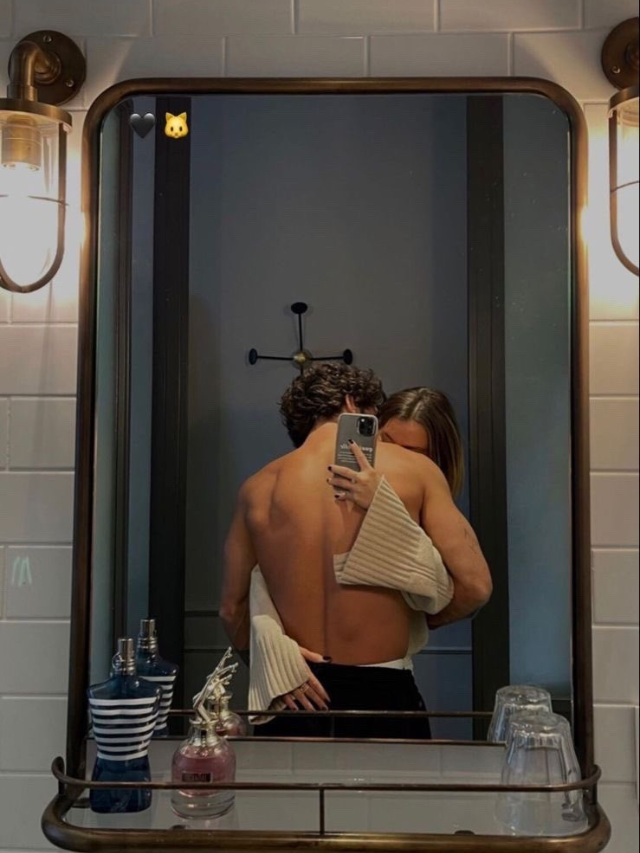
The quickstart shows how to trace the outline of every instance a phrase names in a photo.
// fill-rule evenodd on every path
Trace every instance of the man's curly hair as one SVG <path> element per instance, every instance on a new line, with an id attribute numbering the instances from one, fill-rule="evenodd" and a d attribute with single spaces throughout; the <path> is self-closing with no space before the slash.
<path id="1" fill-rule="evenodd" d="M 282 396 L 280 410 L 283 422 L 295 447 L 301 447 L 319 419 L 330 420 L 339 415 L 344 408 L 347 396 L 351 396 L 358 410 L 370 410 L 376 412 L 386 399 L 381 382 L 371 370 L 364 370 L 338 362 L 318 362 L 302 372 L 292 383 Z"/>

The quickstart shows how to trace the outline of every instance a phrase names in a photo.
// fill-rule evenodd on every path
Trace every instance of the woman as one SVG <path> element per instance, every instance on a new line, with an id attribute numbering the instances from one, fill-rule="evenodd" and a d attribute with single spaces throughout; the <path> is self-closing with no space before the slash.
<path id="1" fill-rule="evenodd" d="M 464 459 L 462 441 L 453 407 L 444 393 L 427 388 L 413 388 L 396 393 L 386 401 L 381 410 L 379 418 L 381 439 L 404 447 L 427 456 L 435 462 L 445 475 L 454 498 L 461 493 L 464 477 Z"/>
<path id="2" fill-rule="evenodd" d="M 384 403 L 379 413 L 380 439 L 385 442 L 393 443 L 428 457 L 442 470 L 454 498 L 458 497 L 463 487 L 464 475 L 464 457 L 462 441 L 452 405 L 444 393 L 424 387 L 418 387 L 397 392 Z M 333 472 L 339 475 L 331 480 L 331 484 L 342 491 L 337 496 L 338 500 L 350 500 L 365 510 L 369 507 L 380 481 L 380 476 L 370 467 L 355 475 L 348 469 L 343 469 L 333 466 Z M 353 481 L 345 485 L 345 480 Z"/>

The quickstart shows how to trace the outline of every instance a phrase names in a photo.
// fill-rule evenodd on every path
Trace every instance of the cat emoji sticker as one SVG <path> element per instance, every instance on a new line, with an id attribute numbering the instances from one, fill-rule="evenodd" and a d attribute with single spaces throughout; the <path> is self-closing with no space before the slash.
<path id="1" fill-rule="evenodd" d="M 176 116 L 167 111 L 166 115 L 165 136 L 175 139 L 179 139 L 185 137 L 189 132 L 187 121 L 187 113 L 184 112 Z"/>

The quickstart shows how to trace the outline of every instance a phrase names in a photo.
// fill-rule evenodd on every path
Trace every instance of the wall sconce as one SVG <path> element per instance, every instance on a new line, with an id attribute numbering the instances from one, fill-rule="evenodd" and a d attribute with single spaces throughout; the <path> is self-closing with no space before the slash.
<path id="1" fill-rule="evenodd" d="M 83 84 L 86 72 L 85 58 L 76 44 L 61 33 L 46 31 L 32 33 L 20 41 L 12 51 L 9 63 L 9 81 L 6 98 L 0 98 L 0 286 L 12 292 L 23 293 L 35 291 L 50 282 L 58 270 L 63 259 L 66 207 L 67 135 L 73 125 L 71 115 L 58 107 L 74 96 Z"/>
<path id="2" fill-rule="evenodd" d="M 639 272 L 639 151 L 639 73 L 640 65 L 639 42 L 639 17 L 624 21 L 610 33 L 603 47 L 602 56 L 603 69 L 609 81 L 621 91 L 610 100 L 609 111 L 610 208 L 611 236 L 616 254 L 625 267 L 638 276 Z"/>

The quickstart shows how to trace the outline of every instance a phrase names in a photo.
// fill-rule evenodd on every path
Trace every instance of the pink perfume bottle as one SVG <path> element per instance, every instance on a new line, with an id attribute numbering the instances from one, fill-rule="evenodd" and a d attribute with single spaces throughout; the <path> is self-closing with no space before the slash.
<path id="1" fill-rule="evenodd" d="M 189 736 L 175 752 L 172 763 L 172 781 L 181 783 L 206 782 L 235 782 L 236 761 L 235 752 L 224 737 L 220 737 L 216 732 L 216 718 L 208 722 L 192 719 Z M 230 811 L 234 804 L 234 791 L 222 789 L 198 790 L 186 788 L 172 791 L 172 807 L 175 813 L 184 818 L 206 818 L 219 817 Z"/>
<path id="2" fill-rule="evenodd" d="M 227 737 L 246 737 L 248 733 L 248 727 L 245 721 L 229 707 L 232 694 L 224 693 L 216 702 L 213 711 L 215 717 L 217 717 L 217 723 L 216 730 L 219 735 Z"/>
<path id="3" fill-rule="evenodd" d="M 172 807 L 175 813 L 184 818 L 217 818 L 229 812 L 234 805 L 235 797 L 234 791 L 222 788 L 202 789 L 189 788 L 188 783 L 219 783 L 235 781 L 236 765 L 235 752 L 225 738 L 216 732 L 220 722 L 216 709 L 220 708 L 220 701 L 226 694 L 226 688 L 237 668 L 238 664 L 226 665 L 234 650 L 228 649 L 216 668 L 208 677 L 202 690 L 193 699 L 194 717 L 191 721 L 190 735 L 175 752 L 172 763 L 172 781 L 186 785 L 172 791 Z"/>

